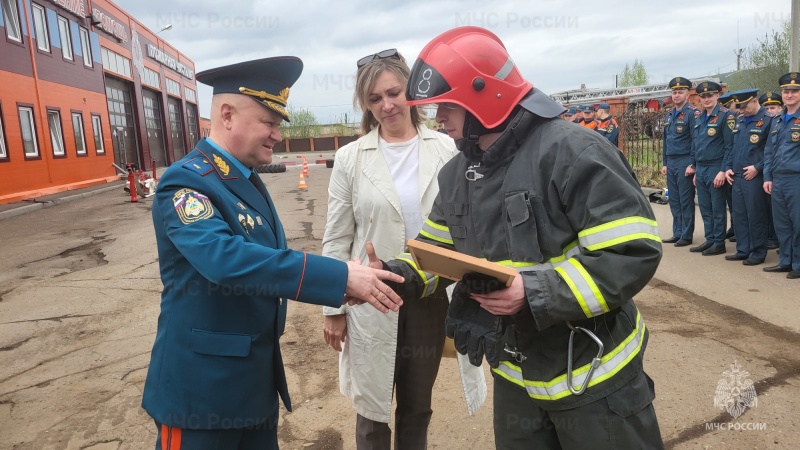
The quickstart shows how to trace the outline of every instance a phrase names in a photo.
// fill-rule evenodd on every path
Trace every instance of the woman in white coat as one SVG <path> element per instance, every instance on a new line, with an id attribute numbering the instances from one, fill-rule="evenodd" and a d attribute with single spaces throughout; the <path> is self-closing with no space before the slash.
<path id="1" fill-rule="evenodd" d="M 417 236 L 438 192 L 437 174 L 440 168 L 457 153 L 453 140 L 446 135 L 430 130 L 423 124 L 424 117 L 417 108 L 406 106 L 405 91 L 410 71 L 400 53 L 393 49 L 359 59 L 353 104 L 363 111 L 361 138 L 337 151 L 329 188 L 327 223 L 323 240 L 323 255 L 345 260 L 356 258 L 367 263 L 365 244 L 372 241 L 379 259 L 390 259 L 406 250 L 406 240 Z M 343 394 L 351 398 L 356 412 L 356 442 L 358 450 L 391 448 L 391 431 L 389 427 L 393 391 L 396 395 L 395 428 L 395 449 L 425 449 L 427 444 L 427 431 L 431 416 L 431 391 L 438 372 L 445 336 L 444 325 L 448 302 L 446 297 L 439 295 L 404 304 L 398 313 L 380 314 L 370 307 L 348 306 L 339 309 L 325 308 L 324 332 L 326 342 L 340 352 L 340 387 Z M 479 388 L 474 390 L 476 399 L 467 402 L 471 413 L 485 399 L 485 384 L 482 397 Z M 469 377 L 482 383 L 482 373 Z"/>

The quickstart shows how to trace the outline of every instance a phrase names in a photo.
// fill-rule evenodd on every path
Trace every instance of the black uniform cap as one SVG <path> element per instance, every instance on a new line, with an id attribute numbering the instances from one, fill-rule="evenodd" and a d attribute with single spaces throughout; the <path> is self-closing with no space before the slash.
<path id="1" fill-rule="evenodd" d="M 289 89 L 296 81 L 302 72 L 303 64 L 299 58 L 288 56 L 259 59 L 207 70 L 196 74 L 196 80 L 213 88 L 213 94 L 232 93 L 246 95 L 258 101 L 265 107 L 281 115 L 288 122 L 289 116 L 286 109 L 289 95 Z"/>
<path id="2" fill-rule="evenodd" d="M 758 95 L 758 89 L 742 89 L 744 90 L 739 90 L 735 92 L 731 93 L 731 98 L 737 105 L 741 105 L 747 103 Z"/>
<path id="3" fill-rule="evenodd" d="M 720 93 L 722 90 L 721 86 L 717 83 L 712 81 L 705 81 L 698 84 L 695 90 L 697 94 L 708 93 Z"/>
<path id="4" fill-rule="evenodd" d="M 669 81 L 669 87 L 674 90 L 677 89 L 691 89 L 691 82 L 689 79 L 682 77 L 676 77 Z"/>
<path id="5" fill-rule="evenodd" d="M 800 78 L 800 73 L 796 72 L 791 72 L 786 74 L 785 74 L 779 78 L 779 85 L 782 89 L 786 88 L 793 89 L 800 89 L 800 80 L 797 79 Z"/>

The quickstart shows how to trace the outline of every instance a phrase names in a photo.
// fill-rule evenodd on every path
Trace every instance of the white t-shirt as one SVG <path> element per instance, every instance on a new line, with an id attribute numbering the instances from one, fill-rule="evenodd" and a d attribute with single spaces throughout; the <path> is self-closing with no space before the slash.
<path id="1" fill-rule="evenodd" d="M 405 228 L 405 236 L 406 240 L 414 238 L 419 234 L 423 224 L 420 208 L 420 202 L 418 182 L 419 162 L 419 135 L 405 142 L 390 143 L 381 138 L 379 144 L 387 164 L 400 200 L 401 207 Z"/>

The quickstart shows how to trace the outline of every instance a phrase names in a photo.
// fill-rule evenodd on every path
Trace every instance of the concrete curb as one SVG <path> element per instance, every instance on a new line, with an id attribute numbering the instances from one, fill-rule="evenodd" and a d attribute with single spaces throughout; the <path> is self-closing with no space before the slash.
<path id="1" fill-rule="evenodd" d="M 101 188 L 93 189 L 89 191 L 76 193 L 55 198 L 51 200 L 41 201 L 34 199 L 34 203 L 19 206 L 15 208 L 0 212 L 0 220 L 2 220 L 28 213 L 41 209 L 76 200 L 88 197 L 123 187 L 125 182 L 115 182 Z M 68 190 L 62 194 L 69 194 Z"/>

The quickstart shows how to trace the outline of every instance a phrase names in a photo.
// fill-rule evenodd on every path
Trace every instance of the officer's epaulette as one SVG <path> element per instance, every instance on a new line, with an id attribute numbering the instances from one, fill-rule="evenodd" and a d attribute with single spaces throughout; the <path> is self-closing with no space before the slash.
<path id="1" fill-rule="evenodd" d="M 204 176 L 214 171 L 213 167 L 208 160 L 202 157 L 197 157 L 188 161 L 181 166 L 184 168 L 196 172 L 202 176 Z"/>
<path id="2" fill-rule="evenodd" d="M 730 110 L 724 106 L 720 106 L 719 110 L 721 114 L 722 113 L 726 113 L 731 111 Z"/>
<path id="3" fill-rule="evenodd" d="M 694 116 L 700 116 L 702 114 L 702 110 L 692 107 L 691 108 L 694 112 Z"/>

